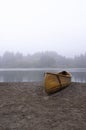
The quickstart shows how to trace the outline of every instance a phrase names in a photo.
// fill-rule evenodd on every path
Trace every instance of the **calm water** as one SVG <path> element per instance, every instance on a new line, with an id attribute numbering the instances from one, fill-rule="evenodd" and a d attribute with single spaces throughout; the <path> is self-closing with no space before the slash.
<path id="1" fill-rule="evenodd" d="M 51 69 L 53 68 L 47 69 L 49 68 L 43 69 L 38 68 L 40 69 L 34 68 L 32 69 L 0 69 L 0 82 L 28 82 L 39 81 L 43 81 L 45 71 L 46 72 L 57 72 L 65 70 L 71 72 L 72 76 L 72 81 L 77 82 L 86 82 L 86 68 L 81 69 L 79 68 L 62 69 Z"/>

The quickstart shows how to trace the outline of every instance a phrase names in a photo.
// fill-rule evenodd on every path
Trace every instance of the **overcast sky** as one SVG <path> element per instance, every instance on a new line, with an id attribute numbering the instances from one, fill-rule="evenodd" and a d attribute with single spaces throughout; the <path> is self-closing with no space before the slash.
<path id="1" fill-rule="evenodd" d="M 45 50 L 51 51 L 55 51 L 60 54 L 69 57 L 80 54 L 86 52 L 86 0 L 1 0 L 0 3 L 0 55 L 1 55 L 6 51 L 21 52 L 25 54 L 30 53 L 34 53 L 40 51 L 47 51 Z"/>

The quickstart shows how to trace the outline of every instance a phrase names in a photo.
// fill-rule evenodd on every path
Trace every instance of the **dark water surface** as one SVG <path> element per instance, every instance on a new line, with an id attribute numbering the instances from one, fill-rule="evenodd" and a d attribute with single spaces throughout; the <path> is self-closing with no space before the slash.
<path id="1" fill-rule="evenodd" d="M 37 68 L 33 68 L 31 69 L 0 69 L 0 82 L 28 82 L 39 81 L 43 81 L 45 71 L 46 72 L 57 72 L 65 70 L 69 72 L 71 72 L 72 76 L 72 81 L 75 82 L 81 82 L 85 83 L 86 81 L 86 68 L 81 68 L 83 69 L 79 68 L 75 68 L 63 69 L 58 68 L 60 69 L 56 68 L 58 69 L 54 68 L 56 69 L 49 68 L 43 69 Z"/>

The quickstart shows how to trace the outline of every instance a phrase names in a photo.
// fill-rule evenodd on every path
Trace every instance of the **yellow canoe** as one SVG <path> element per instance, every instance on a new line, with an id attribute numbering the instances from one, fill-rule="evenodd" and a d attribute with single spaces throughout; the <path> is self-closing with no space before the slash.
<path id="1" fill-rule="evenodd" d="M 48 73 L 50 72 L 45 73 L 44 80 L 44 86 L 45 90 L 49 95 L 49 93 L 53 93 L 63 88 L 68 86 L 69 84 L 70 86 L 71 80 L 71 74 L 70 73 L 66 71 L 61 71 L 63 72 L 55 73 Z"/>

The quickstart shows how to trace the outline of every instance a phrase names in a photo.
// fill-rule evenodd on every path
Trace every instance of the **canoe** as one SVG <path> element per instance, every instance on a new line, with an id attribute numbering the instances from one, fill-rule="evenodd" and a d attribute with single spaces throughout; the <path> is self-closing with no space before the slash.
<path id="1" fill-rule="evenodd" d="M 68 86 L 69 84 L 70 86 L 71 81 L 71 77 L 72 77 L 70 73 L 66 71 L 61 71 L 63 72 L 55 73 L 48 73 L 50 72 L 45 73 L 44 78 L 44 88 L 45 90 L 48 94 L 53 93 Z"/>

